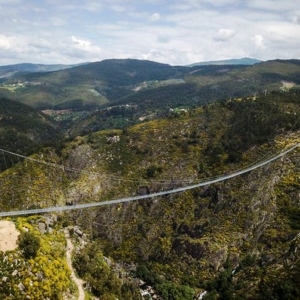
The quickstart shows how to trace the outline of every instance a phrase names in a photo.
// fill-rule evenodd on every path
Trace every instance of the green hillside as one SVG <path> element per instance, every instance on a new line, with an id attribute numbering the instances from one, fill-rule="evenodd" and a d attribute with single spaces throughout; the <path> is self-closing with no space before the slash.
<path id="1" fill-rule="evenodd" d="M 153 287 L 154 291 L 164 299 L 193 299 L 204 290 L 208 292 L 204 299 L 296 299 L 300 298 L 299 213 L 299 149 L 281 159 L 251 172 L 219 183 L 171 195 L 127 203 L 82 210 L 76 210 L 59 215 L 65 223 L 78 225 L 90 236 L 90 242 L 81 252 L 76 254 L 74 264 L 80 276 L 86 280 L 95 296 L 100 297 L 109 292 L 120 299 L 140 299 L 127 284 L 137 277 Z M 27 209 L 32 206 L 38 207 L 93 202 L 148 194 L 187 185 L 242 169 L 286 149 L 299 142 L 300 93 L 296 89 L 288 92 L 275 92 L 253 97 L 216 102 L 196 108 L 174 112 L 165 117 L 142 123 L 119 130 L 95 131 L 66 143 L 58 149 L 47 148 L 31 157 L 37 160 L 47 161 L 51 165 L 39 164 L 32 160 L 20 163 L 0 174 L 2 199 L 1 210 Z M 113 279 L 113 286 L 109 285 L 110 271 L 97 262 L 104 255 L 119 263 L 124 271 L 121 285 Z M 293 73 L 287 70 L 286 77 Z M 99 276 L 105 271 L 106 276 Z"/>
<path id="2" fill-rule="evenodd" d="M 0 89 L 4 96 L 0 101 L 0 179 L 1 211 L 5 211 L 78 204 L 115 199 L 170 190 L 243 169 L 299 143 L 300 117 L 300 62 L 296 60 L 279 60 L 264 62 L 250 66 L 216 66 L 176 67 L 147 61 L 131 60 L 106 60 L 61 71 L 27 74 L 5 81 Z M 196 299 L 202 292 L 207 291 L 203 299 L 300 299 L 300 270 L 299 239 L 300 218 L 299 199 L 299 148 L 270 164 L 237 177 L 211 185 L 165 196 L 97 208 L 58 213 L 51 226 L 47 222 L 48 215 L 13 220 L 22 234 L 28 231 L 30 241 L 41 241 L 35 258 L 29 258 L 26 243 L 9 253 L 0 253 L 2 278 L 6 278 L 0 289 L 1 298 L 14 298 L 36 295 L 37 299 L 52 298 L 62 299 L 67 293 L 75 295 L 64 260 L 65 240 L 61 234 L 65 226 L 78 226 L 85 236 L 85 241 L 77 234 L 78 247 L 73 256 L 73 263 L 78 275 L 85 281 L 88 294 L 101 299 L 141 299 L 139 280 L 152 287 L 152 293 L 164 299 Z M 40 223 L 47 224 L 49 233 L 41 233 Z M 59 264 L 61 268 L 59 274 L 53 276 L 53 267 Z M 47 109 L 52 118 L 34 108 Z M 13 275 L 18 264 L 18 276 Z M 22 159 L 30 154 L 30 159 Z"/>
<path id="3" fill-rule="evenodd" d="M 299 82 L 299 61 L 271 61 L 251 66 L 233 66 L 229 67 L 219 66 L 212 66 L 201 68 L 196 68 L 192 71 L 184 75 L 184 79 L 175 81 L 167 81 L 169 84 L 163 84 L 164 81 L 160 81 L 144 86 L 137 92 L 123 96 L 102 106 L 103 109 L 99 110 L 81 118 L 70 126 L 68 132 L 72 136 L 81 135 L 98 130 L 112 128 L 123 129 L 130 125 L 138 123 L 142 120 L 149 120 L 173 114 L 182 109 L 186 109 L 228 99 L 244 97 L 245 95 L 254 97 L 271 93 L 274 91 L 286 91 L 292 88 L 297 89 Z"/>
<path id="4" fill-rule="evenodd" d="M 181 99 L 181 105 L 189 106 L 202 104 L 204 100 L 209 101 L 220 100 L 257 94 L 261 92 L 277 90 L 292 85 L 299 84 L 299 74 L 300 66 L 298 60 L 278 60 L 259 63 L 252 65 L 215 65 L 188 67 L 173 66 L 147 61 L 128 59 L 112 59 L 88 64 L 54 72 L 32 73 L 25 75 L 17 75 L 2 83 L 0 94 L 10 98 L 40 109 L 51 109 L 58 110 L 65 109 L 85 111 L 94 110 L 98 107 L 109 106 L 119 103 L 142 102 L 149 91 L 149 97 L 159 98 L 161 93 L 167 98 L 168 106 L 178 105 L 178 100 L 175 96 L 174 103 L 169 90 L 176 89 L 172 96 L 179 94 Z M 190 90 L 184 100 L 180 96 Z"/>
<path id="5" fill-rule="evenodd" d="M 15 75 L 19 72 L 25 73 L 38 72 L 47 72 L 60 70 L 70 68 L 75 66 L 77 65 L 70 65 L 54 64 L 50 65 L 40 64 L 25 63 L 21 63 L 19 64 L 0 66 L 0 78 L 8 78 Z"/>
<path id="6" fill-rule="evenodd" d="M 24 76 L 14 76 L 2 86 L 5 90 L 10 84 L 23 82 L 25 84 L 9 95 L 14 99 L 35 107 L 61 109 L 65 102 L 67 108 L 83 109 L 84 104 L 100 105 L 108 101 L 113 101 L 116 97 L 133 92 L 134 85 L 151 80 L 163 80 L 171 78 L 176 78 L 183 73 L 184 67 L 173 67 L 166 65 L 148 61 L 130 60 L 107 60 L 80 66 L 65 70 L 55 72 L 41 73 L 31 73 Z M 83 105 L 76 104 L 78 100 L 82 101 Z"/>
<path id="7" fill-rule="evenodd" d="M 210 65 L 253 65 L 262 62 L 262 61 L 256 59 L 245 57 L 244 58 L 236 59 L 232 59 L 213 61 L 208 61 L 190 64 L 189 67 L 199 66 Z"/>
<path id="8" fill-rule="evenodd" d="M 207 290 L 209 299 L 217 299 L 217 295 L 227 299 L 268 299 L 290 293 L 289 299 L 300 296 L 298 288 L 300 259 L 298 252 L 294 252 L 298 244 L 299 212 L 297 201 L 298 173 L 297 151 L 283 160 L 240 177 L 218 184 L 162 198 L 108 207 L 82 213 L 81 219 L 94 236 L 99 237 L 105 254 L 118 260 L 138 263 L 138 275 L 167 299 L 178 293 L 181 299 L 193 299 L 187 287 L 199 291 Z M 297 141 L 299 106 L 299 94 L 275 94 L 264 98 L 216 104 L 197 110 L 193 110 L 178 116 L 134 126 L 122 132 L 115 131 L 94 133 L 72 144 L 72 150 L 64 152 L 74 164 L 85 148 L 90 158 L 83 170 L 98 170 L 98 178 L 87 174 L 77 179 L 81 192 L 86 185 L 100 188 L 98 192 L 87 192 L 76 198 L 78 202 L 100 199 L 114 199 L 127 196 L 170 189 L 206 178 L 224 174 L 251 164 Z M 84 221 L 92 216 L 96 219 L 92 226 Z M 110 179 L 109 175 L 120 176 L 118 180 Z"/>
<path id="9" fill-rule="evenodd" d="M 60 130 L 54 122 L 45 115 L 26 105 L 3 98 L 0 98 L 0 131 L 1 149 L 8 151 L 12 151 L 26 156 L 37 151 L 45 146 L 52 146 L 59 143 L 61 134 Z M 9 159 L 1 158 L 0 165 L 0 169 L 8 168 L 14 162 L 19 161 L 16 157 Z"/>

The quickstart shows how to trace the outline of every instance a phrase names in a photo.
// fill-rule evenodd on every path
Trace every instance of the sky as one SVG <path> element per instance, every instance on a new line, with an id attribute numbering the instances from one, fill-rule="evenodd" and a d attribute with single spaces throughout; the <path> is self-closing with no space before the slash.
<path id="1" fill-rule="evenodd" d="M 197 62 L 247 57 L 263 60 L 279 59 L 300 59 L 300 1 L 264 0 L 102 0 L 0 0 L 0 65 L 7 65 L 21 63 L 60 64 L 73 64 L 98 61 L 113 58 L 127 58 L 144 59 L 174 65 L 187 65 Z"/>

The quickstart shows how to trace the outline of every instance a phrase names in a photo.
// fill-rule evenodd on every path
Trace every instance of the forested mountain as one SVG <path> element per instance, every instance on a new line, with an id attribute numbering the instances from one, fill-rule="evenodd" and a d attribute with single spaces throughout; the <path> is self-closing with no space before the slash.
<path id="1" fill-rule="evenodd" d="M 252 66 L 239 65 L 217 66 L 219 65 L 189 67 L 173 66 L 147 61 L 128 59 L 112 59 L 88 64 L 64 70 L 54 72 L 32 73 L 22 76 L 14 76 L 3 83 L 0 89 L 0 94 L 10 98 L 40 109 L 94 110 L 103 106 L 111 106 L 118 103 L 127 104 L 131 102 L 143 102 L 149 93 L 149 98 L 159 98 L 161 94 L 165 94 L 167 98 L 160 101 L 167 102 L 166 106 L 174 108 L 180 102 L 180 106 L 187 106 L 198 105 L 204 102 L 220 100 L 257 94 L 262 92 L 275 90 L 299 83 L 299 60 L 278 60 L 259 63 Z M 169 93 L 173 88 L 177 93 Z M 188 95 L 181 100 L 183 93 Z M 180 97 L 176 97 L 179 92 Z"/>
<path id="2" fill-rule="evenodd" d="M 74 67 L 75 65 L 69 65 L 57 64 L 49 65 L 41 64 L 23 63 L 19 63 L 21 64 L 8 65 L 0 66 L 0 77 L 2 81 L 15 75 L 18 73 L 22 73 L 41 72 L 47 72 L 60 70 Z"/>
<path id="3" fill-rule="evenodd" d="M 33 73 L 23 76 L 16 76 L 4 83 L 4 92 L 10 84 L 19 83 L 25 83 L 10 96 L 16 99 L 29 105 L 41 108 L 50 108 L 63 109 L 61 108 L 81 109 L 90 105 L 97 106 L 125 95 L 133 93 L 132 90 L 136 84 L 140 84 L 145 81 L 160 80 L 164 80 L 170 78 L 182 77 L 183 67 L 173 67 L 166 65 L 148 61 L 130 60 L 107 60 L 80 66 L 66 70 L 47 73 Z"/>
<path id="4" fill-rule="evenodd" d="M 97 130 L 111 128 L 117 128 L 122 129 L 143 120 L 149 120 L 160 117 L 169 115 L 170 111 L 176 111 L 227 99 L 243 97 L 244 95 L 255 97 L 261 94 L 265 94 L 275 91 L 283 91 L 292 88 L 296 89 L 299 82 L 299 61 L 270 61 L 265 63 L 261 63 L 251 67 L 237 66 L 226 67 L 222 66 L 197 67 L 190 72 L 184 75 L 184 79 L 174 81 L 170 80 L 153 83 L 150 85 L 143 84 L 140 89 L 136 92 L 125 95 L 110 101 L 102 106 L 102 108 L 80 119 L 69 128 L 68 133 L 72 136 L 83 134 Z"/>
<path id="5" fill-rule="evenodd" d="M 61 136 L 61 132 L 58 125 L 46 115 L 26 105 L 4 98 L 0 98 L 0 138 L 1 144 L 0 148 L 5 150 L 14 152 L 25 156 L 33 153 L 45 146 L 52 146 L 60 142 Z M 0 161 L 0 169 L 2 170 L 7 168 L 19 160 L 16 157 L 8 160 L 2 158 Z"/>
<path id="6" fill-rule="evenodd" d="M 58 227 L 77 224 L 89 237 L 85 244 L 75 253 L 74 264 L 78 273 L 86 282 L 90 293 L 99 298 L 140 299 L 132 278 L 140 278 L 163 299 L 194 299 L 206 290 L 205 299 L 296 299 L 300 298 L 299 211 L 299 152 L 298 148 L 277 161 L 232 179 L 183 192 L 121 204 L 68 212 L 59 214 Z M 245 168 L 299 143 L 300 92 L 295 88 L 288 91 L 268 92 L 259 95 L 213 102 L 197 107 L 169 112 L 166 116 L 126 127 L 121 130 L 111 129 L 96 131 L 90 128 L 88 134 L 79 136 L 56 147 L 48 147 L 31 157 L 50 164 L 38 164 L 34 161 L 24 161 L 0 174 L 1 211 L 29 208 L 79 204 L 148 194 L 188 185 Z M 280 78 L 297 79 L 298 62 L 289 62 L 288 68 L 284 71 L 285 61 L 259 65 L 260 74 L 265 74 L 266 70 L 272 73 L 281 65 Z M 254 66 L 243 70 L 243 78 L 251 78 Z M 25 295 L 26 291 L 16 289 L 15 293 Z M 121 280 L 114 276 L 114 272 L 118 273 Z M 119 263 L 117 271 L 113 262 Z"/>
<path id="7" fill-rule="evenodd" d="M 215 61 L 208 61 L 190 64 L 189 67 L 197 66 L 210 65 L 253 65 L 262 62 L 262 61 L 256 59 L 245 57 L 246 58 L 236 59 L 221 60 Z"/>

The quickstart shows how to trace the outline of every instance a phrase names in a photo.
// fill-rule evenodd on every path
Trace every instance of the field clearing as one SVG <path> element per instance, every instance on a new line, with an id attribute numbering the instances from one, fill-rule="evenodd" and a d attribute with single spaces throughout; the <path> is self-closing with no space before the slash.
<path id="1" fill-rule="evenodd" d="M 96 90 L 94 85 L 88 84 L 73 85 L 59 86 L 51 84 L 39 85 L 31 85 L 25 86 L 20 84 L 18 85 L 4 85 L 0 87 L 0 94 L 7 97 L 8 97 L 10 93 L 10 98 L 20 102 L 39 109 L 44 108 L 42 109 L 52 108 L 57 105 L 61 105 L 66 102 L 66 104 L 64 108 L 68 108 L 68 104 L 79 100 L 83 103 L 98 105 L 102 105 L 110 101 Z"/>
<path id="2" fill-rule="evenodd" d="M 19 89 L 24 88 L 24 85 L 4 85 L 0 87 L 0 89 L 4 89 L 14 93 L 15 92 Z"/>

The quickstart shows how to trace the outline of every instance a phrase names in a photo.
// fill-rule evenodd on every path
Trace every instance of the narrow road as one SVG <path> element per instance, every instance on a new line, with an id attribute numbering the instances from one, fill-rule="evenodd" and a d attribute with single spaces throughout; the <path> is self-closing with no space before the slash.
<path id="1" fill-rule="evenodd" d="M 66 257 L 68 266 L 71 271 L 71 279 L 74 281 L 78 288 L 78 294 L 79 292 L 78 299 L 79 300 L 83 300 L 85 299 L 85 295 L 83 287 L 84 281 L 75 276 L 76 275 L 72 265 L 72 261 L 71 256 L 72 258 L 72 252 L 74 247 L 72 242 L 70 238 L 68 230 L 66 228 L 65 232 L 66 240 L 67 240 L 67 244 Z"/>

